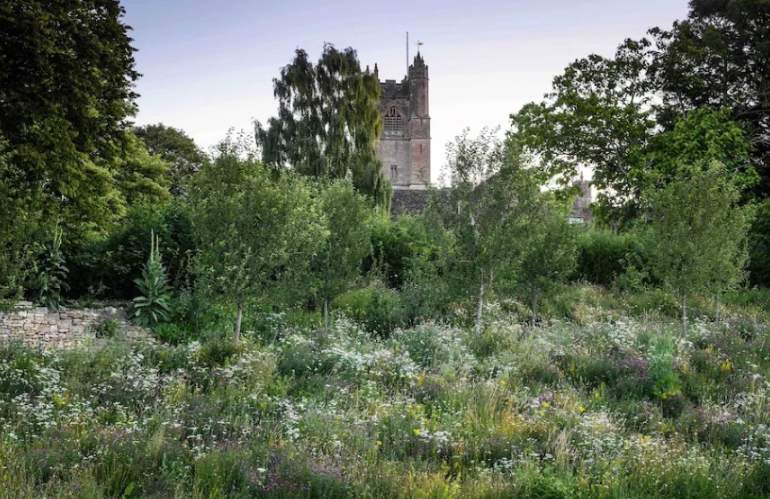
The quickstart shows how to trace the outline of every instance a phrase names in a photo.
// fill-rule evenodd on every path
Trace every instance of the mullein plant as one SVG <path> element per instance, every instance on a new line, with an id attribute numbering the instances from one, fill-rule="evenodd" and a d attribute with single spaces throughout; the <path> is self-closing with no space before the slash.
<path id="1" fill-rule="evenodd" d="M 35 285 L 38 303 L 51 309 L 56 310 L 60 308 L 64 301 L 63 293 L 69 290 L 66 280 L 69 273 L 61 247 L 63 233 L 62 229 L 57 226 L 54 231 L 52 240 L 44 249 L 43 255 L 36 273 Z"/>
<path id="2" fill-rule="evenodd" d="M 141 295 L 133 299 L 131 318 L 138 326 L 151 327 L 168 320 L 170 309 L 170 295 L 166 271 L 162 262 L 159 246 L 159 239 L 152 230 L 149 257 L 142 271 L 141 278 L 135 279 L 134 281 Z"/>

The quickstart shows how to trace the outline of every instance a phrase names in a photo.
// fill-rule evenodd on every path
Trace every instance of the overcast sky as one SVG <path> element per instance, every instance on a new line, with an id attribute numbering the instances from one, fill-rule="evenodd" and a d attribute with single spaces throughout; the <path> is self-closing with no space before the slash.
<path id="1" fill-rule="evenodd" d="M 430 72 L 430 108 L 432 120 L 432 160 L 434 181 L 444 161 L 445 145 L 465 127 L 477 130 L 484 126 L 508 127 L 508 115 L 549 90 L 551 79 L 573 60 L 591 53 L 611 55 L 619 42 L 628 37 L 640 37 L 652 26 L 667 27 L 687 14 L 687 0 L 437 0 L 425 1 L 285 0 L 269 1 L 237 0 L 124 0 L 127 24 L 132 25 L 138 70 L 143 74 L 137 85 L 140 99 L 137 124 L 162 123 L 183 129 L 206 150 L 223 138 L 229 128 L 252 130 L 253 119 L 265 120 L 277 110 L 272 93 L 272 80 L 291 59 L 296 48 L 305 48 L 315 60 L 325 42 L 356 49 L 362 65 L 379 63 L 381 79 L 401 79 L 405 73 L 405 31 L 409 31 L 413 57 L 417 41 L 423 41 L 422 51 Z"/>

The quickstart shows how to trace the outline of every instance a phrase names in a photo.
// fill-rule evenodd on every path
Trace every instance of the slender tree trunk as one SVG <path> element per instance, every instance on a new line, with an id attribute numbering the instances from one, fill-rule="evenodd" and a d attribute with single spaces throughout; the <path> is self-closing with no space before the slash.
<path id="1" fill-rule="evenodd" d="M 538 309 L 539 297 L 538 293 L 533 293 L 531 303 L 531 326 L 535 327 L 538 316 Z"/>
<path id="2" fill-rule="evenodd" d="M 329 321 L 328 298 L 324 298 L 324 328 L 326 333 L 328 333 L 329 329 Z"/>
<path id="3" fill-rule="evenodd" d="M 721 294 L 717 292 L 716 297 L 716 319 L 717 325 L 721 324 Z"/>
<path id="4" fill-rule="evenodd" d="M 687 333 L 688 325 L 687 304 L 687 300 L 686 296 L 682 296 L 682 329 L 683 337 L 686 337 Z"/>
<path id="5" fill-rule="evenodd" d="M 481 335 L 482 319 L 483 309 L 484 303 L 485 283 L 482 277 L 480 286 L 479 295 L 476 314 L 475 329 L 477 335 Z"/>
<path id="6" fill-rule="evenodd" d="M 242 319 L 243 313 L 243 304 L 241 300 L 239 300 L 237 306 L 237 311 L 235 327 L 234 340 L 237 344 L 240 340 Z"/>

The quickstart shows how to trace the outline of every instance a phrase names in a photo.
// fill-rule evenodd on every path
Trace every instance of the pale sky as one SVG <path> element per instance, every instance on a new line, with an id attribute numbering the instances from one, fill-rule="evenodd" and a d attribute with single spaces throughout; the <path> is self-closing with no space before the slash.
<path id="1" fill-rule="evenodd" d="M 162 123 L 185 130 L 205 150 L 220 141 L 231 127 L 251 133 L 253 119 L 264 121 L 275 113 L 278 106 L 272 95 L 272 80 L 291 59 L 296 48 L 304 48 L 316 60 L 325 42 L 356 49 L 362 66 L 379 64 L 381 79 L 401 79 L 405 73 L 405 32 L 410 31 L 412 57 L 418 40 L 423 42 L 422 53 L 429 67 L 433 181 L 437 180 L 440 168 L 445 162 L 445 144 L 467 127 L 477 131 L 484 126 L 508 128 L 508 116 L 527 102 L 541 99 L 553 79 L 569 62 L 592 53 L 611 55 L 622 39 L 642 37 L 650 26 L 670 27 L 673 21 L 687 16 L 687 0 L 456 0 L 358 2 L 353 0 L 318 1 L 300 0 L 266 1 L 232 0 L 124 0 L 127 23 L 132 26 L 138 71 L 143 74 L 137 85 L 139 110 L 136 124 Z"/>

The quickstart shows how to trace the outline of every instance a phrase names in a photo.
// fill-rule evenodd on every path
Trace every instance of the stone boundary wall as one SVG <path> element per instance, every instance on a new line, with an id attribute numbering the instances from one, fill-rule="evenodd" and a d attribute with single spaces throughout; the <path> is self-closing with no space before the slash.
<path id="1" fill-rule="evenodd" d="M 30 347 L 42 349 L 61 348 L 70 348 L 96 338 L 95 328 L 106 320 L 117 320 L 120 330 L 130 336 L 135 336 L 143 334 L 141 329 L 130 325 L 127 321 L 125 311 L 117 307 L 107 307 L 95 309 L 67 309 L 51 310 L 47 308 L 35 306 L 28 302 L 20 302 L 8 311 L 0 311 L 0 346 L 18 342 Z"/>

